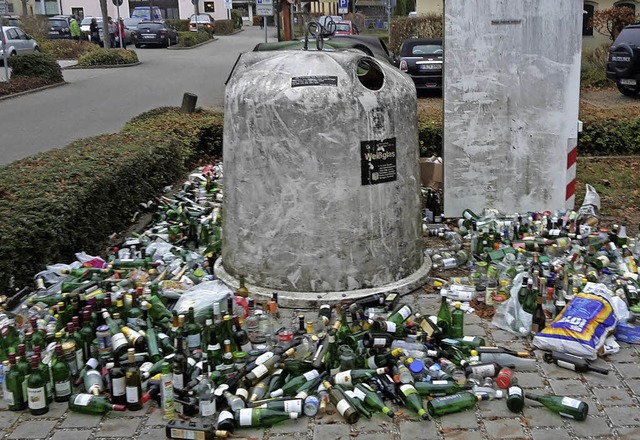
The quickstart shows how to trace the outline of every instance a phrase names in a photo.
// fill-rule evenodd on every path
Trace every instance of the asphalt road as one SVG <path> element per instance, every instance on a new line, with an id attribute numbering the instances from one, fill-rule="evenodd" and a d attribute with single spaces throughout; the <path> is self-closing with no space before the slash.
<path id="1" fill-rule="evenodd" d="M 0 101 L 0 166 L 37 153 L 63 147 L 75 140 L 100 134 L 118 132 L 128 120 L 144 112 L 162 106 L 180 106 L 185 91 L 198 95 L 197 107 L 222 109 L 224 102 L 224 84 L 239 54 L 251 50 L 257 43 L 264 42 L 265 32 L 258 27 L 245 26 L 243 31 L 231 36 L 218 36 L 217 40 L 191 50 L 169 50 L 161 48 L 145 48 L 135 49 L 142 64 L 132 67 L 109 69 L 67 69 L 63 70 L 66 85 L 6 100 Z M 269 28 L 269 41 L 275 41 L 275 29 Z"/>

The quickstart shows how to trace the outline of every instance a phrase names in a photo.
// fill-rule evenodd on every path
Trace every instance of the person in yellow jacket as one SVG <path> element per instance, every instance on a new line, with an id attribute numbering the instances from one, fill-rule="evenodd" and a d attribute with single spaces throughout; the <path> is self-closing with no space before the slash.
<path id="1" fill-rule="evenodd" d="M 81 32 L 80 26 L 74 17 L 73 16 L 70 20 L 70 32 L 71 36 L 74 40 L 78 41 L 80 40 Z"/>

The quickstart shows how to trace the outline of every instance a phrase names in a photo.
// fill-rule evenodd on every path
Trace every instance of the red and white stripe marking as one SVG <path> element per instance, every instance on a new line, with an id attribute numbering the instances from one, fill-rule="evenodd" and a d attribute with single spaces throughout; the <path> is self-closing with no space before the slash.
<path id="1" fill-rule="evenodd" d="M 567 163 L 566 186 L 565 209 L 573 209 L 575 205 L 576 174 L 577 162 L 577 138 L 569 138 L 567 146 Z"/>

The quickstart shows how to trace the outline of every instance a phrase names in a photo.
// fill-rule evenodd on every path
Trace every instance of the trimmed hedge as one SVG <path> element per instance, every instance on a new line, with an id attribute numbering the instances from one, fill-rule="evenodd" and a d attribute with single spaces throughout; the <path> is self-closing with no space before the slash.
<path id="1" fill-rule="evenodd" d="M 179 32 L 184 32 L 189 31 L 190 27 L 189 28 L 190 20 L 186 19 L 168 19 L 164 21 L 169 25 L 172 26 Z"/>
<path id="2" fill-rule="evenodd" d="M 196 32 L 187 31 L 185 32 L 179 32 L 178 37 L 178 47 L 191 47 L 204 42 L 208 41 L 211 37 L 209 33 L 203 30 L 199 30 Z"/>
<path id="3" fill-rule="evenodd" d="M 131 213 L 135 212 L 139 203 L 159 194 L 163 187 L 184 179 L 200 159 L 213 157 L 221 152 L 223 116 L 219 113 L 198 111 L 192 114 L 181 113 L 178 108 L 161 108 L 141 115 L 130 121 L 122 132 L 78 140 L 65 147 L 38 154 L 0 168 L 0 284 L 0 290 L 9 294 L 12 289 L 32 284 L 33 276 L 48 264 L 74 261 L 74 252 L 85 251 L 94 255 L 104 255 L 111 233 L 128 228 Z M 166 129 L 167 125 L 173 127 L 169 134 Z"/>
<path id="4" fill-rule="evenodd" d="M 40 48 L 43 53 L 50 53 L 55 59 L 77 59 L 81 56 L 90 51 L 98 48 L 98 46 L 87 41 L 79 41 L 64 39 L 56 39 L 54 40 L 44 40 L 39 42 Z"/>
<path id="5" fill-rule="evenodd" d="M 231 20 L 216 20 L 214 24 L 214 29 L 216 34 L 221 35 L 228 35 L 233 34 L 234 30 L 234 22 Z"/>
<path id="6" fill-rule="evenodd" d="M 391 22 L 391 27 L 389 49 L 395 53 L 398 53 L 401 43 L 408 38 L 415 38 L 419 37 L 426 38 L 442 38 L 444 35 L 443 22 L 443 18 L 441 14 L 431 13 L 412 18 L 405 17 L 401 18 L 394 18 Z"/>
<path id="7" fill-rule="evenodd" d="M 241 29 L 243 25 L 243 15 L 241 11 L 236 9 L 232 9 L 231 12 L 231 19 L 233 22 L 234 29 Z"/>
<path id="8" fill-rule="evenodd" d="M 12 78 L 40 78 L 44 79 L 50 83 L 56 83 L 64 81 L 61 68 L 53 56 L 45 53 L 34 52 L 8 58 L 8 64 L 12 69 Z"/>
<path id="9" fill-rule="evenodd" d="M 124 49 L 113 49 L 97 48 L 81 56 L 78 60 L 78 65 L 83 67 L 92 66 L 113 65 L 134 64 L 139 62 L 136 51 Z"/>

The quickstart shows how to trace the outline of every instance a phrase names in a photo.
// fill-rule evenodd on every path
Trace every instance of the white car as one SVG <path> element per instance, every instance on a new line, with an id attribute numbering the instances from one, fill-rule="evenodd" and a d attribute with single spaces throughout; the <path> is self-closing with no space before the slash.
<path id="1" fill-rule="evenodd" d="M 0 56 L 3 61 L 5 54 L 6 49 L 6 56 L 8 57 L 26 53 L 35 52 L 39 51 L 38 43 L 18 27 L 12 26 L 2 26 L 2 35 L 0 35 L 4 44 L 3 46 L 0 46 Z"/>
<path id="2" fill-rule="evenodd" d="M 102 17 L 84 17 L 81 22 L 80 25 L 81 31 L 87 40 L 90 40 L 90 25 L 92 18 L 95 18 L 97 22 L 101 35 L 102 35 L 103 24 L 103 20 Z"/>

